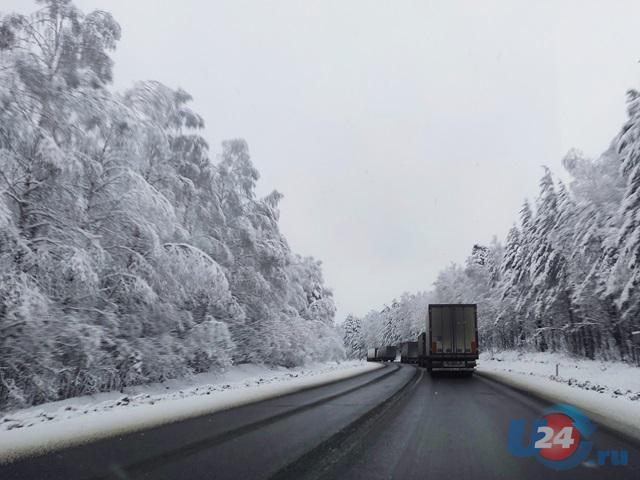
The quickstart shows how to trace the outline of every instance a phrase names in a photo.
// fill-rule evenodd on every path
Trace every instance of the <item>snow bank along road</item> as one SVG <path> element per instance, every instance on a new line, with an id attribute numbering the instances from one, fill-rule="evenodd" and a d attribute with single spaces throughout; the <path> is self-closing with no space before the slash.
<path id="1" fill-rule="evenodd" d="M 390 364 L 383 368 L 331 384 L 237 408 L 67 449 L 59 452 L 0 466 L 0 478 L 150 478 L 229 479 L 276 478 L 282 479 L 323 478 L 357 479 L 398 478 L 550 479 L 555 478 L 640 478 L 640 447 L 631 440 L 600 427 L 592 437 L 595 449 L 628 450 L 630 464 L 625 467 L 580 467 L 566 472 L 554 472 L 532 459 L 513 458 L 507 450 L 508 425 L 511 419 L 524 419 L 531 423 L 550 404 L 485 378 L 430 377 L 414 366 Z"/>
<path id="2" fill-rule="evenodd" d="M 0 464 L 23 457 L 38 455 L 119 435 L 145 430 L 167 424 L 277 397 L 345 379 L 381 367 L 379 363 L 350 362 L 315 364 L 304 368 L 284 369 L 254 365 L 241 365 L 230 368 L 222 374 L 202 374 L 186 379 L 171 380 L 164 383 L 129 387 L 126 393 L 108 392 L 90 396 L 72 398 L 12 412 L 0 418 Z"/>

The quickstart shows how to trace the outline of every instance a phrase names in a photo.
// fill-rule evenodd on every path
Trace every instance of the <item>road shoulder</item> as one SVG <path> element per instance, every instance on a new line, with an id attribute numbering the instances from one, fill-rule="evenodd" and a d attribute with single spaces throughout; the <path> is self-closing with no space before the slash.
<path id="1" fill-rule="evenodd" d="M 622 434 L 637 442 L 640 442 L 640 402 L 634 402 L 624 399 L 616 398 L 596 392 L 574 388 L 568 385 L 544 378 L 512 372 L 502 372 L 478 369 L 476 374 L 481 376 L 535 396 L 552 403 L 563 403 L 573 405 L 581 410 L 597 423 Z"/>
<path id="2" fill-rule="evenodd" d="M 113 408 L 93 410 L 89 408 L 81 415 L 59 421 L 53 421 L 7 430 L 0 430 L 0 463 L 11 462 L 25 457 L 47 453 L 124 434 L 147 429 L 183 420 L 234 408 L 338 382 L 370 372 L 383 367 L 380 363 L 364 363 L 324 373 L 287 379 L 286 381 L 257 385 L 241 389 L 211 392 L 203 391 L 199 394 L 180 398 L 164 399 L 155 402 L 151 400 L 141 404 L 116 403 Z"/>

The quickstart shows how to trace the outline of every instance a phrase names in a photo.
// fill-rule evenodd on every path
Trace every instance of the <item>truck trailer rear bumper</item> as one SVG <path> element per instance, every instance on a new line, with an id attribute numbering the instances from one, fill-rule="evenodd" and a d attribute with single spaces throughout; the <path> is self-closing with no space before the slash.
<path id="1" fill-rule="evenodd" d="M 427 360 L 426 365 L 429 369 L 429 367 L 433 370 L 442 371 L 446 370 L 453 371 L 471 371 L 475 368 L 477 364 L 475 359 L 465 360 L 448 360 Z"/>
<path id="2" fill-rule="evenodd" d="M 439 372 L 437 371 L 444 372 L 472 372 L 476 369 L 473 367 L 432 367 L 431 371 L 434 372 Z"/>

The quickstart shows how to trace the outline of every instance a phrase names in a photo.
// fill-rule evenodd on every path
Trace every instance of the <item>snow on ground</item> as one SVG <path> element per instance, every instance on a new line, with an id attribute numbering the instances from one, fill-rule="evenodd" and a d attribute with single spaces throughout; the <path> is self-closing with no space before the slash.
<path id="1" fill-rule="evenodd" d="M 609 362 L 574 358 L 564 354 L 542 353 L 538 352 L 530 353 L 508 351 L 496 353 L 485 352 L 479 359 L 478 373 L 523 390 L 529 391 L 550 401 L 558 403 L 568 403 L 582 410 L 595 421 L 640 440 L 640 368 L 621 362 Z M 558 374 L 556 377 L 556 365 L 558 365 Z"/>
<path id="2" fill-rule="evenodd" d="M 368 363 L 360 361 L 322 363 L 290 369 L 257 365 L 245 365 L 235 366 L 220 374 L 200 374 L 189 379 L 168 381 L 163 383 L 127 388 L 124 393 L 112 392 L 63 400 L 8 413 L 0 418 L 0 463 L 27 456 L 177 421 L 287 394 L 350 377 L 383 366 L 377 363 Z"/>
<path id="3" fill-rule="evenodd" d="M 633 401 L 640 401 L 640 369 L 623 362 L 610 362 L 575 358 L 564 354 L 535 352 L 529 353 L 507 351 L 493 354 L 486 352 L 480 356 L 480 369 L 484 370 L 513 372 L 545 378 L 577 388 L 594 391 L 616 397 L 623 397 Z M 556 376 L 556 365 L 558 365 L 558 376 Z"/>

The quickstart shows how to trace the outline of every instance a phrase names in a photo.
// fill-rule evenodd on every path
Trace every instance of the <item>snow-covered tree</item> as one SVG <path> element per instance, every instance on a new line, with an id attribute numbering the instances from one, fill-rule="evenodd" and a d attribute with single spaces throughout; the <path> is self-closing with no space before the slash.
<path id="1" fill-rule="evenodd" d="M 366 357 L 366 352 L 363 331 L 362 319 L 350 314 L 345 320 L 342 325 L 343 333 L 343 341 L 346 349 L 347 357 L 357 359 Z"/>
<path id="2" fill-rule="evenodd" d="M 122 93 L 111 90 L 113 63 L 109 55 L 120 38 L 120 27 L 107 11 L 82 12 L 69 0 L 41 0 L 41 8 L 31 16 L 0 15 L 0 286 L 0 409 L 182 376 L 248 361 L 297 366 L 309 360 L 343 359 L 344 350 L 333 321 L 335 311 L 331 291 L 325 286 L 319 261 L 294 255 L 278 227 L 278 191 L 259 199 L 254 191 L 259 177 L 244 139 L 226 140 L 215 162 L 201 133 L 205 122 L 190 106 L 190 94 L 154 81 L 140 82 Z"/>

